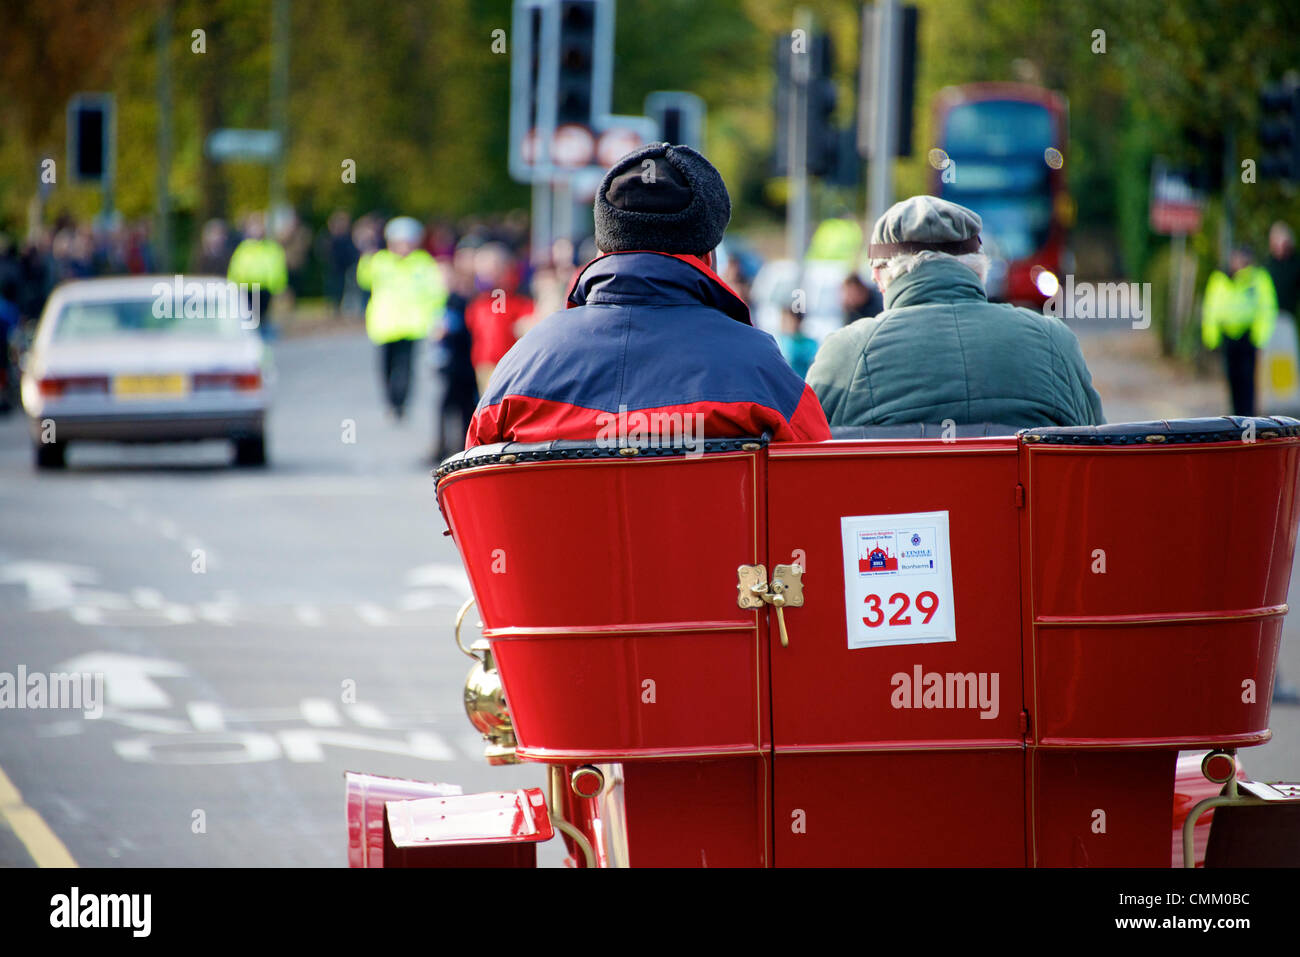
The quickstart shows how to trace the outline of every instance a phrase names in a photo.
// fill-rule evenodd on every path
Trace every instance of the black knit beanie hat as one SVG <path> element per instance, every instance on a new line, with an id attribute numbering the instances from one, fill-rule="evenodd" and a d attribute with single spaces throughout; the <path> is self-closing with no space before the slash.
<path id="1" fill-rule="evenodd" d="M 595 244 L 604 252 L 639 250 L 704 255 L 718 246 L 729 222 L 731 211 L 730 197 L 719 172 L 701 155 L 690 147 L 665 143 L 650 144 L 624 156 L 606 173 L 594 201 Z"/>

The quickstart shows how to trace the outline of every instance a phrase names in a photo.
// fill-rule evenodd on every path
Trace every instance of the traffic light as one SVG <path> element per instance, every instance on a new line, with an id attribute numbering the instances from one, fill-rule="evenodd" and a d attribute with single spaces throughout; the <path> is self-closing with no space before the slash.
<path id="1" fill-rule="evenodd" d="M 1258 162 L 1258 179 L 1277 179 L 1295 182 L 1300 181 L 1300 83 L 1286 82 L 1266 88 L 1260 94 L 1261 117 L 1258 129 L 1258 138 L 1264 151 Z"/>
<path id="2" fill-rule="evenodd" d="M 595 42 L 596 0 L 563 0 L 559 5 L 559 33 L 556 111 L 556 125 L 577 124 L 589 127 L 593 125 L 593 84 L 595 73 Z"/>
<path id="3" fill-rule="evenodd" d="M 100 184 L 112 179 L 113 113 L 113 99 L 111 95 L 99 94 L 79 94 L 69 102 L 67 114 L 67 136 L 68 164 L 74 182 Z"/>
<path id="4" fill-rule="evenodd" d="M 644 112 L 656 125 L 658 139 L 673 144 L 683 144 L 698 150 L 702 149 L 705 108 L 703 101 L 697 95 L 684 91 L 654 91 L 645 99 Z"/>
<path id="5" fill-rule="evenodd" d="M 807 57 L 806 95 L 803 128 L 793 133 L 803 140 L 806 152 L 807 174 L 823 177 L 838 167 L 841 133 L 834 123 L 834 113 L 839 99 L 833 76 L 833 49 L 828 35 L 820 34 L 812 37 L 806 53 L 792 53 L 790 36 L 781 35 L 776 40 L 775 51 L 776 71 L 774 176 L 788 175 L 790 144 L 790 113 L 799 90 L 795 72 L 795 56 Z"/>
<path id="6" fill-rule="evenodd" d="M 1185 127 L 1180 138 L 1185 145 L 1182 155 L 1174 157 L 1180 164 L 1186 166 L 1189 172 L 1188 181 L 1192 188 L 1206 194 L 1221 194 L 1224 186 L 1224 157 L 1226 142 L 1222 129 L 1207 131 Z"/>
<path id="7" fill-rule="evenodd" d="M 814 37 L 811 46 L 811 66 L 808 90 L 808 171 L 810 175 L 824 176 L 837 167 L 840 133 L 834 122 L 834 112 L 839 98 L 833 77 L 833 51 L 829 36 L 823 34 Z"/>

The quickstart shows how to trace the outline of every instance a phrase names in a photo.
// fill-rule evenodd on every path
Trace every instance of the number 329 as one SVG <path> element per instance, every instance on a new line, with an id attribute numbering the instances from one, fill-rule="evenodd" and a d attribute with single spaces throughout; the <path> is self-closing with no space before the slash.
<path id="1" fill-rule="evenodd" d="M 904 626 L 913 624 L 912 616 L 908 614 L 912 599 L 905 593 L 898 592 L 890 596 L 888 600 L 889 609 L 893 612 L 886 621 L 889 626 Z M 882 598 L 878 595 L 869 593 L 864 600 L 870 613 L 862 619 L 865 625 L 874 628 L 886 623 L 885 611 L 882 607 Z M 939 602 L 938 596 L 933 591 L 925 591 L 916 596 L 915 603 L 916 610 L 925 615 L 920 624 L 929 624 L 937 610 Z"/>

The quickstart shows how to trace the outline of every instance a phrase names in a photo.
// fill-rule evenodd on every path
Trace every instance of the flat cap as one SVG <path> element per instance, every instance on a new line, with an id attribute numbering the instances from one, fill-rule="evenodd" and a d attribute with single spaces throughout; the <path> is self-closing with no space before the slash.
<path id="1" fill-rule="evenodd" d="M 900 254 L 931 250 L 955 255 L 980 251 L 982 221 L 978 214 L 963 206 L 930 195 L 918 195 L 896 203 L 880 217 L 873 229 L 868 255 L 873 259 L 884 259 Z"/>
<path id="2" fill-rule="evenodd" d="M 642 250 L 703 255 L 720 243 L 731 216 L 730 198 L 720 174 L 702 155 L 687 146 L 664 143 L 649 144 L 622 157 L 610 168 L 596 194 L 594 204 L 595 241 L 603 252 Z"/>

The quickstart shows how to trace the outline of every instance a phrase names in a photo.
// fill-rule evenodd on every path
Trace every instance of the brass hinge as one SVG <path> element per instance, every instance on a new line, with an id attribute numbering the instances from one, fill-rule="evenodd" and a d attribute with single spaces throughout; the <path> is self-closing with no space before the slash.
<path id="1" fill-rule="evenodd" d="M 783 607 L 802 607 L 804 603 L 802 576 L 803 570 L 799 564 L 774 566 L 772 580 L 768 582 L 766 566 L 760 565 L 742 565 L 738 567 L 738 607 L 755 610 L 766 603 L 776 608 L 782 647 L 788 647 L 789 642 L 783 615 Z"/>

